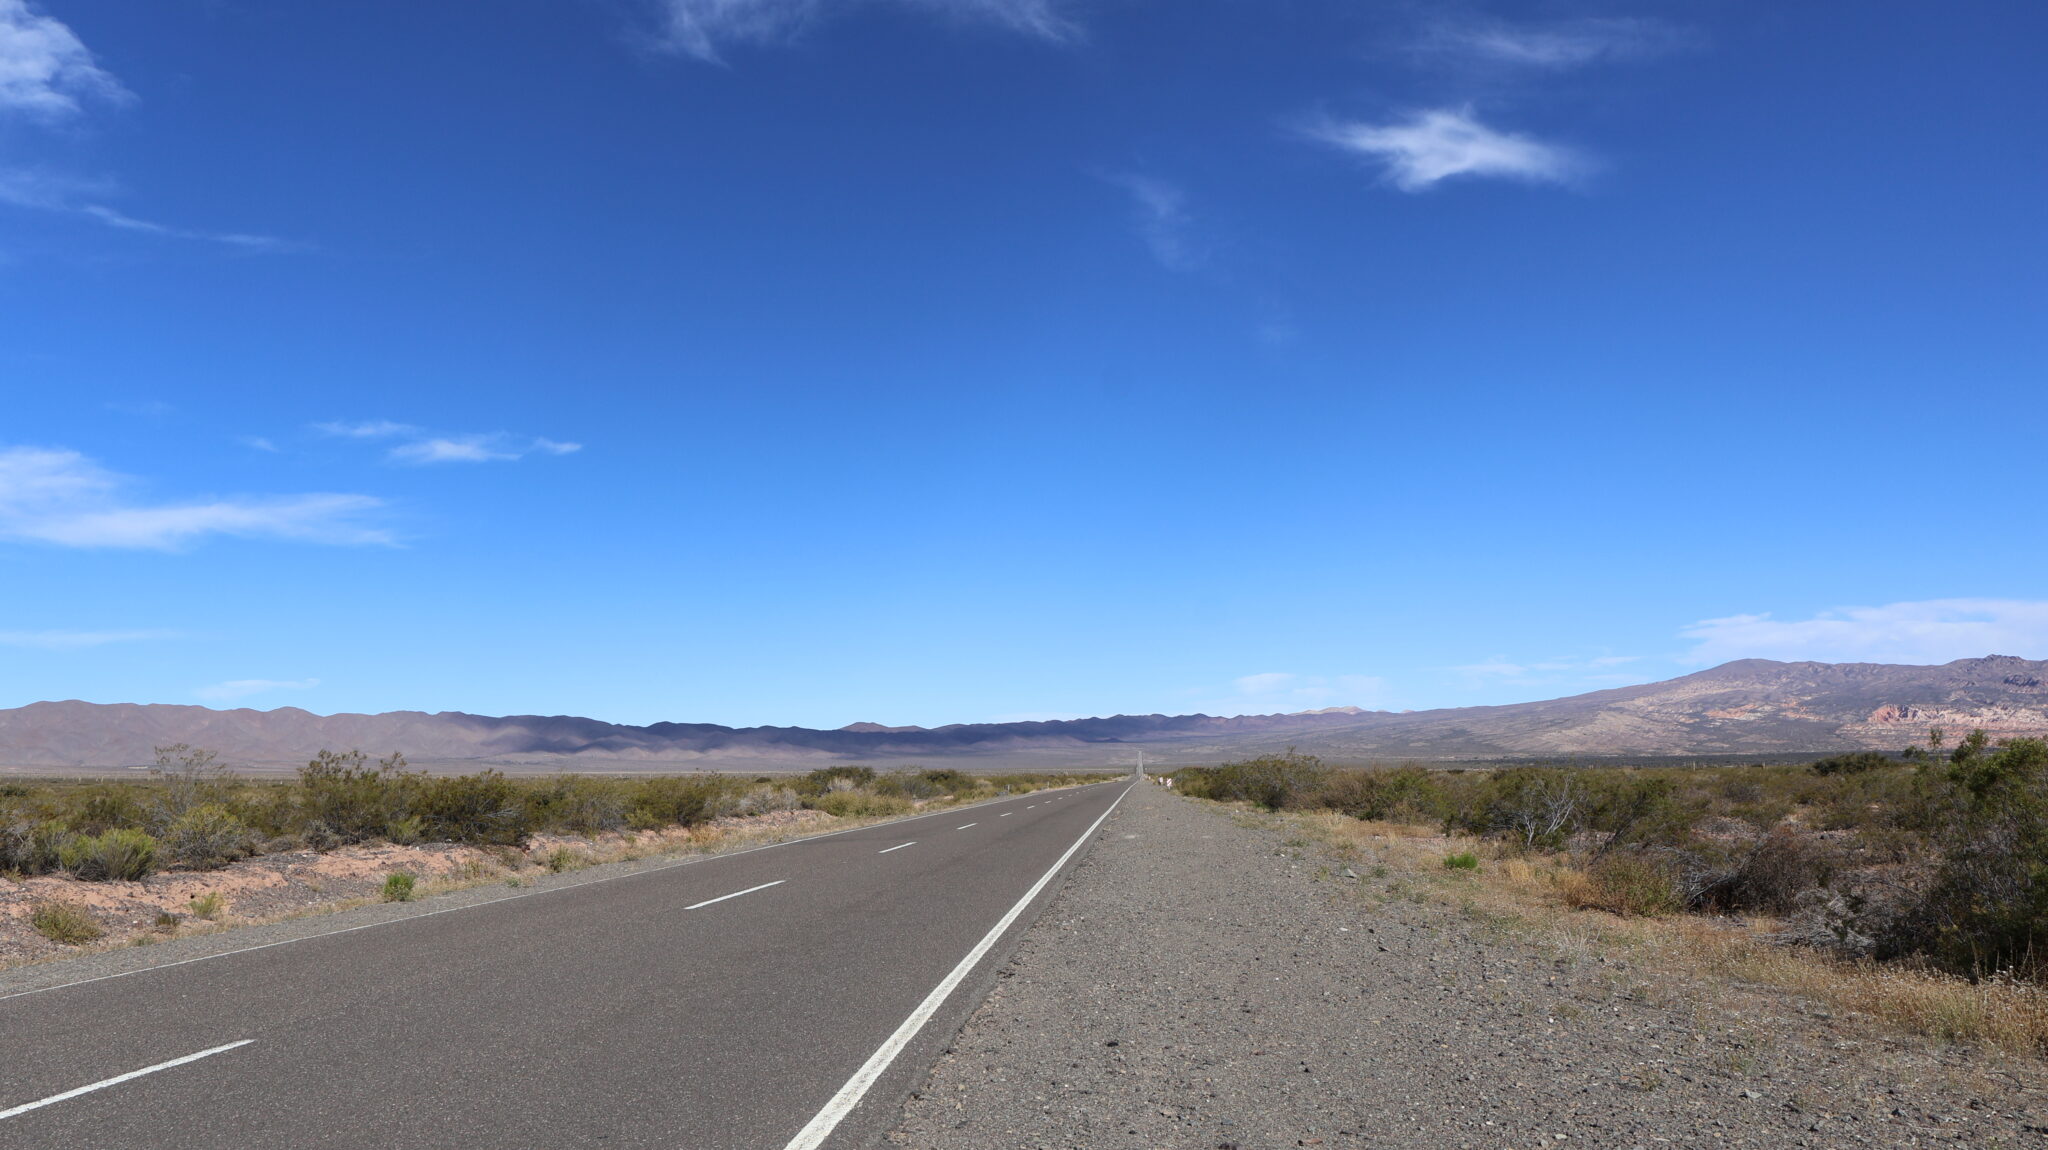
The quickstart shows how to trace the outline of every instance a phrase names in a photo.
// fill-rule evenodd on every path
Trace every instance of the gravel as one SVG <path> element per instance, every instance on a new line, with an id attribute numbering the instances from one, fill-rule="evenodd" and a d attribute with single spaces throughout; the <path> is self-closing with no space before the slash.
<path id="1" fill-rule="evenodd" d="M 1509 938 L 1452 908 L 1366 897 L 1370 887 L 1294 840 L 1157 788 L 1136 788 L 1000 973 L 995 988 L 909 1101 L 889 1143 L 932 1150 L 1145 1147 L 1258 1150 L 1274 1147 L 2048 1146 L 2048 1099 L 2040 1064 L 1892 1037 L 1782 994 L 1749 988 L 1690 997 L 1687 987 L 1590 952 L 1561 956 Z"/>

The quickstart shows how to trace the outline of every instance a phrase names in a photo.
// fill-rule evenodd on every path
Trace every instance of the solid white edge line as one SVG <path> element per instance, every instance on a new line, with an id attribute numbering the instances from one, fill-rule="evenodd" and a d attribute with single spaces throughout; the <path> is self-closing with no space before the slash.
<path id="1" fill-rule="evenodd" d="M 1129 785 L 940 982 L 799 1133 L 786 1145 L 785 1150 L 816 1150 L 858 1104 L 894 1060 L 936 1013 L 943 1003 L 1058 872 L 1089 839 L 1129 793 Z"/>
<path id="2" fill-rule="evenodd" d="M 900 844 L 879 851 L 876 853 L 888 853 L 905 848 L 912 845 L 916 845 L 916 840 Z"/>
<path id="3" fill-rule="evenodd" d="M 129 970 L 0 995 L 0 1002 L 13 999 L 304 942 L 520 900 L 692 865 L 709 863 L 775 848 L 802 844 L 840 835 L 934 817 L 981 806 L 1013 801 L 1026 795 L 993 798 L 966 807 L 909 816 L 886 822 L 779 841 L 720 855 L 684 857 L 622 874 L 607 875 L 582 881 L 383 920 L 147 966 Z M 1076 784 L 1077 789 L 1102 783 Z"/>
<path id="4" fill-rule="evenodd" d="M 782 884 L 789 880 L 776 880 L 686 906 L 683 910 L 693 910 Z"/>
<path id="5" fill-rule="evenodd" d="M 0 1121 L 56 1103 L 126 1082 L 143 1076 L 172 1068 L 251 1044 L 255 1039 L 244 1039 L 191 1054 L 103 1080 L 5 1110 L 0 1112 Z"/>

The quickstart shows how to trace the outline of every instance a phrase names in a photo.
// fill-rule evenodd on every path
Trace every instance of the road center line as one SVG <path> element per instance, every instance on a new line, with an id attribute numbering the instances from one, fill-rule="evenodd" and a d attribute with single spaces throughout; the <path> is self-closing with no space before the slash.
<path id="1" fill-rule="evenodd" d="M 773 881 L 687 906 L 683 909 L 692 910 L 745 895 L 777 885 L 783 884 L 786 880 Z"/>
<path id="2" fill-rule="evenodd" d="M 998 816 L 1001 817 L 1010 817 L 1014 812 L 1005 812 Z"/>
<path id="3" fill-rule="evenodd" d="M 979 823 L 970 823 L 957 828 L 955 830 L 965 830 L 977 825 Z"/>
<path id="4" fill-rule="evenodd" d="M 925 1026 L 952 993 L 1065 864 L 1089 840 L 1130 791 L 1128 786 L 1011 908 L 866 1061 L 813 1119 L 786 1145 L 785 1150 L 816 1150 L 858 1104 L 901 1052 Z"/>
<path id="5" fill-rule="evenodd" d="M 916 845 L 915 840 L 907 842 L 878 851 L 877 853 L 888 853 L 905 848 L 912 845 Z"/>
<path id="6" fill-rule="evenodd" d="M 0 1111 L 0 1121 L 56 1103 L 205 1058 L 251 1044 L 255 1039 L 245 1039 L 208 1049 L 120 1075 L 31 1102 Z"/>

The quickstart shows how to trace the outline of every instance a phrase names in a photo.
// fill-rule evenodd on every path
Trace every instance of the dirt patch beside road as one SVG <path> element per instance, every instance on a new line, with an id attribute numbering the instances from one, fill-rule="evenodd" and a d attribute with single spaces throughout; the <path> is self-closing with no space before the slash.
<path id="1" fill-rule="evenodd" d="M 892 1143 L 932 1150 L 1025 1148 L 1532 1147 L 2048 1145 L 2048 1081 L 2039 1062 L 1882 1035 L 1790 995 L 1758 990 L 1716 994 L 1584 947 L 1558 952 L 1520 942 L 1453 908 L 1386 897 L 1298 840 L 1151 787 L 1137 787 L 1021 945 L 997 986 L 906 1107 Z"/>

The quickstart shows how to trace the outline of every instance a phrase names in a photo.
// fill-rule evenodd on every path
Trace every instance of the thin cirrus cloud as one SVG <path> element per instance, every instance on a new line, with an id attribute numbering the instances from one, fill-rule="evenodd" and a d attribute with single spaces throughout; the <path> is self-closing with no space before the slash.
<path id="1" fill-rule="evenodd" d="M 1152 176 L 1124 173 L 1104 177 L 1127 193 L 1135 213 L 1136 227 L 1147 248 L 1160 265 L 1172 271 L 1190 271 L 1201 263 L 1201 254 L 1191 241 L 1190 230 L 1194 221 L 1186 205 L 1187 197 L 1183 189 L 1172 183 Z"/>
<path id="2" fill-rule="evenodd" d="M 1602 655 L 1582 658 L 1562 657 L 1520 662 L 1499 656 L 1477 663 L 1448 668 L 1471 681 L 1499 681 L 1546 680 L 1559 676 L 1586 675 L 1640 661 L 1642 656 L 1618 655 Z M 1617 678 L 1630 678 L 1630 676 L 1610 676 Z"/>
<path id="3" fill-rule="evenodd" d="M 1697 664 L 1716 664 L 1745 657 L 1798 661 L 1934 664 L 1995 654 L 2048 658 L 2048 601 L 1983 598 L 1953 598 L 1829 609 L 1803 619 L 1777 619 L 1767 612 L 1703 620 L 1681 630 L 1680 635 L 1694 644 L 1684 661 Z"/>
<path id="4" fill-rule="evenodd" d="M 661 0 L 661 47 L 710 63 L 723 63 L 721 47 L 737 44 L 775 44 L 794 38 L 828 14 L 859 6 L 863 0 Z M 1027 35 L 1056 42 L 1078 37 L 1079 28 L 1061 14 L 1053 0 L 886 0 L 899 6 L 925 10 L 947 18 L 991 24 Z"/>
<path id="5" fill-rule="evenodd" d="M 118 103 L 134 97 L 97 63 L 90 51 L 67 25 L 31 7 L 25 0 L 0 0 L 0 121 L 19 117 L 48 124 L 82 116 L 87 102 Z M 169 226 L 118 210 L 104 202 L 113 189 L 106 180 L 89 180 L 31 167 L 0 168 L 0 205 L 71 215 L 122 231 L 168 238 L 212 242 L 248 250 L 271 250 L 289 247 L 272 237 L 236 232 L 212 232 Z"/>
<path id="6" fill-rule="evenodd" d="M 1504 21 L 1442 22 L 1432 25 L 1413 46 L 1420 55 L 1529 69 L 1559 71 L 1593 64 L 1642 60 L 1675 51 L 1684 45 L 1688 36 L 1683 30 L 1661 21 L 1641 18 L 1591 18 L 1544 24 L 1518 24 Z"/>
<path id="7" fill-rule="evenodd" d="M 135 482 L 74 451 L 55 448 L 19 447 L 0 449 L 0 540 L 83 548 L 174 549 L 214 536 L 274 539 L 338 545 L 394 544 L 391 534 L 367 521 L 384 506 L 381 500 L 365 495 L 327 493 L 275 496 L 229 497 L 173 502 L 149 502 L 134 497 Z"/>
<path id="8" fill-rule="evenodd" d="M 66 24 L 32 9 L 24 0 L 0 0 L 0 111 L 18 112 L 52 119 L 78 115 L 87 99 L 118 101 L 130 98 L 125 89 L 96 62 L 91 52 Z"/>
<path id="9" fill-rule="evenodd" d="M 503 432 L 456 434 L 434 434 L 418 426 L 386 420 L 350 422 L 339 421 L 314 424 L 316 431 L 338 438 L 370 440 L 403 440 L 386 449 L 386 458 L 393 462 L 414 465 L 449 463 L 514 462 L 529 455 L 565 456 L 582 450 L 582 444 L 539 437 L 518 436 Z"/>
<path id="10" fill-rule="evenodd" d="M 56 651 L 77 650 L 122 643 L 155 641 L 182 638 L 184 633 L 170 630 L 116 630 L 86 631 L 43 630 L 39 631 L 0 631 L 0 646 Z"/>
<path id="11" fill-rule="evenodd" d="M 297 691 L 313 689 L 320 685 L 320 680 L 315 677 L 301 680 L 279 680 L 257 679 L 232 680 L 197 688 L 192 692 L 196 697 L 211 701 L 230 701 L 280 691 Z"/>
<path id="12" fill-rule="evenodd" d="M 1378 676 L 1350 675 L 1322 676 L 1283 672 L 1266 672 L 1239 677 L 1232 681 L 1233 695 L 1211 708 L 1238 714 L 1309 710 L 1345 705 L 1369 706 L 1381 699 L 1387 688 L 1386 680 Z"/>
<path id="13" fill-rule="evenodd" d="M 1309 126 L 1306 134 L 1314 140 L 1378 164 L 1387 180 L 1404 192 L 1423 192 L 1450 178 L 1494 178 L 1536 183 L 1565 183 L 1580 173 L 1586 165 L 1574 152 L 1524 135 L 1498 130 L 1479 122 L 1471 108 L 1440 108 L 1416 112 L 1405 118 L 1385 123 L 1327 120 Z"/>

